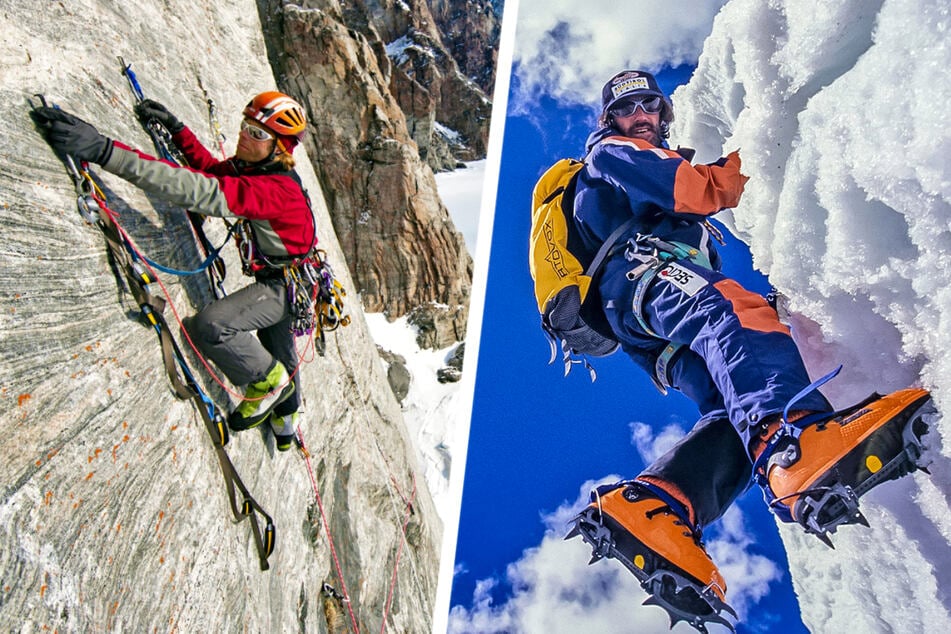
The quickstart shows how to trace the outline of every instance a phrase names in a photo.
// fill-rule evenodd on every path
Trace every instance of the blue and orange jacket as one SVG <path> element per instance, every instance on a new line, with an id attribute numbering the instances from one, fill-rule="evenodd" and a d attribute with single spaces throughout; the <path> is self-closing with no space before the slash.
<path id="1" fill-rule="evenodd" d="M 199 214 L 228 218 L 244 218 L 250 222 L 257 248 L 265 257 L 277 259 L 301 256 L 310 252 L 317 244 L 316 223 L 308 199 L 292 171 L 264 171 L 253 166 L 246 166 L 235 159 L 216 160 L 187 127 L 174 135 L 173 139 L 188 161 L 189 167 L 176 166 L 115 141 L 111 155 L 102 167 L 147 191 Z"/>
<path id="2" fill-rule="evenodd" d="M 579 174 L 574 200 L 574 217 L 580 238 L 586 250 L 594 253 L 616 228 L 633 216 L 637 220 L 618 244 L 638 234 L 649 234 L 667 241 L 674 241 L 690 245 L 704 252 L 715 269 L 719 269 L 719 257 L 703 224 L 705 219 L 721 210 L 738 204 L 747 177 L 740 174 L 740 157 L 736 151 L 710 165 L 693 165 L 674 151 L 664 147 L 659 148 L 643 140 L 621 136 L 614 130 L 605 127 L 589 136 L 586 164 Z"/>

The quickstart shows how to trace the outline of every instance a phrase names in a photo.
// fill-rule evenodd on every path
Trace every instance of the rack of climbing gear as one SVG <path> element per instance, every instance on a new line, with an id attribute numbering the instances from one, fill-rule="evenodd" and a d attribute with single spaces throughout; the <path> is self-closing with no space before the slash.
<path id="1" fill-rule="evenodd" d="M 201 389 L 164 317 L 166 289 L 152 267 L 137 248 L 120 224 L 116 212 L 109 208 L 104 194 L 86 162 L 76 162 L 72 156 L 66 155 L 63 160 L 77 193 L 77 208 L 86 222 L 98 225 L 103 234 L 111 260 L 116 268 L 124 274 L 126 286 L 138 304 L 143 323 L 156 331 L 161 347 L 165 370 L 176 397 L 182 400 L 192 400 L 203 420 L 216 451 L 233 515 L 238 522 L 249 518 L 258 555 L 261 571 L 269 569 L 268 558 L 274 550 L 276 531 L 272 518 L 250 493 L 238 474 L 224 447 L 229 439 L 226 417 L 212 399 Z M 50 105 L 42 94 L 36 94 L 43 107 Z M 30 101 L 31 108 L 38 107 Z"/>
<path id="2" fill-rule="evenodd" d="M 315 345 L 319 353 L 323 355 L 326 348 L 325 333 L 334 331 L 339 327 L 349 325 L 351 320 L 349 315 L 345 314 L 344 301 L 346 290 L 336 277 L 324 251 L 318 249 L 308 266 L 311 276 L 316 279 L 313 307 L 314 319 L 314 326 L 316 330 Z"/>
<path id="3" fill-rule="evenodd" d="M 291 320 L 290 330 L 296 336 L 313 335 L 315 349 L 322 357 L 326 350 L 326 334 L 351 323 L 351 317 L 345 313 L 344 300 L 347 294 L 346 289 L 336 276 L 325 251 L 321 249 L 315 249 L 307 256 L 280 261 L 270 260 L 256 249 L 250 222 L 242 218 L 233 226 L 236 243 L 244 274 L 252 277 L 264 269 L 280 270 L 284 277 Z M 309 203 L 310 198 L 304 191 Z"/>
<path id="4" fill-rule="evenodd" d="M 323 250 L 315 250 L 313 255 L 282 267 L 287 292 L 289 312 L 292 318 L 290 329 L 295 336 L 314 335 L 314 345 L 319 354 L 324 355 L 326 348 L 326 333 L 350 324 L 350 316 L 345 314 L 344 307 L 345 288 L 335 276 Z"/>
<path id="5" fill-rule="evenodd" d="M 227 295 L 223 285 L 227 274 L 225 262 L 219 254 L 221 247 L 215 248 L 203 230 L 204 216 L 190 211 L 186 211 L 199 249 L 204 258 L 204 262 L 195 272 L 208 270 L 212 291 L 215 297 L 219 299 Z M 163 124 L 155 119 L 147 119 L 140 122 L 150 138 L 159 157 L 175 165 L 187 166 L 187 161 L 173 141 L 172 135 Z M 143 91 L 131 64 L 126 62 L 120 55 L 118 59 L 122 68 L 122 72 L 137 104 L 145 100 Z M 233 227 L 226 221 L 230 237 Z M 182 274 L 181 272 L 165 270 L 174 274 Z"/>

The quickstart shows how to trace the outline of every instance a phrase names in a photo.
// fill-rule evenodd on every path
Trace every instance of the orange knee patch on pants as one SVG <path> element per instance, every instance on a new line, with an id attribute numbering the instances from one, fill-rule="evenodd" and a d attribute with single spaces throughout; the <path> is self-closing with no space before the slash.
<path id="1" fill-rule="evenodd" d="M 746 329 L 767 333 L 772 332 L 777 332 L 790 335 L 789 329 L 779 321 L 777 313 L 766 301 L 763 297 L 745 289 L 733 279 L 724 279 L 713 285 L 732 304 L 734 312 L 737 316 L 741 326 Z"/>

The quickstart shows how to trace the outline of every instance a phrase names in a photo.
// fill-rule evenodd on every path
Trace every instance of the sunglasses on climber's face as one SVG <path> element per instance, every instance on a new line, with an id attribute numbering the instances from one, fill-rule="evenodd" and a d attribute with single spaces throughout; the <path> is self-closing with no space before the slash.
<path id="1" fill-rule="evenodd" d="M 253 139 L 257 141 L 264 141 L 271 140 L 275 137 L 268 131 L 254 125 L 245 119 L 241 123 L 241 131 L 246 133 Z"/>
<path id="2" fill-rule="evenodd" d="M 609 109 L 609 114 L 615 117 L 625 117 L 633 115 L 639 106 L 646 114 L 655 114 L 660 113 L 663 107 L 663 101 L 661 97 L 654 96 L 641 99 L 628 99 L 623 101 Z"/>

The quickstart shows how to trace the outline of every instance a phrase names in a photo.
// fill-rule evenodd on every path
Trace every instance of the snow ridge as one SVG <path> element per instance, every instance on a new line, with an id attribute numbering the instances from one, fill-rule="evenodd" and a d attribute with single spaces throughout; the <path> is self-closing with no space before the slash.
<path id="1" fill-rule="evenodd" d="M 951 231 L 951 181 L 947 157 L 951 147 L 946 110 L 951 91 L 944 68 L 951 62 L 947 33 L 951 20 L 948 5 L 922 0 L 772 2 L 733 0 L 717 16 L 692 81 L 673 95 L 677 117 L 671 138 L 698 148 L 698 160 L 707 161 L 740 147 L 744 173 L 752 177 L 740 206 L 723 219 L 751 246 L 755 263 L 788 299 L 795 336 L 814 377 L 844 363 L 844 372 L 824 390 L 836 406 L 845 406 L 870 394 L 918 384 L 931 390 L 940 411 L 951 410 Z M 947 422 L 938 415 L 929 439 L 935 445 L 931 476 L 921 473 L 881 487 L 863 499 L 862 508 L 873 527 L 842 527 L 834 537 L 835 550 L 830 550 L 794 526 L 780 526 L 805 624 L 814 631 L 945 631 L 951 623 L 951 512 L 951 464 Z"/>

